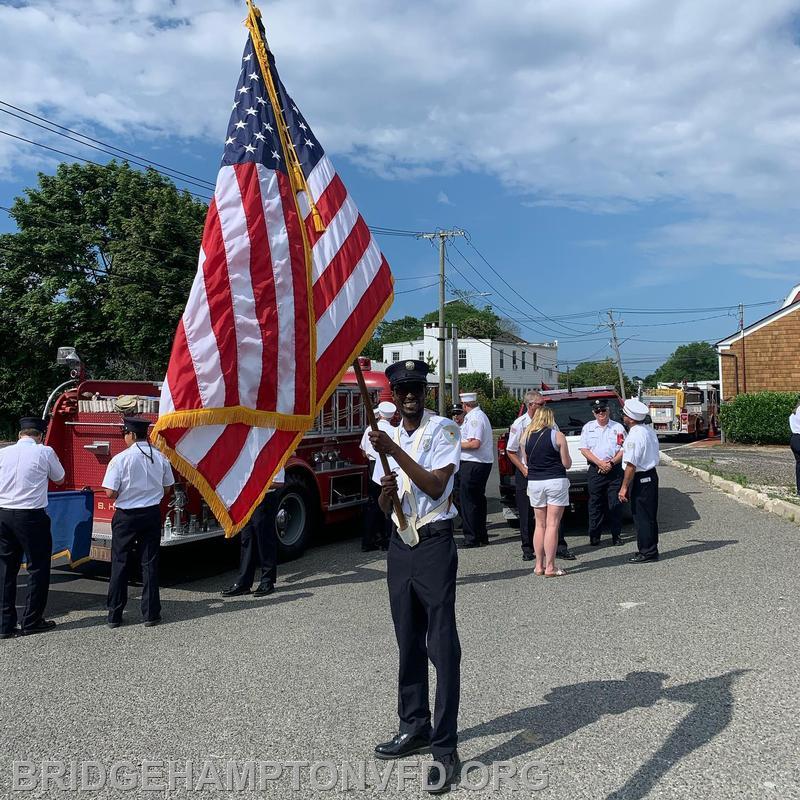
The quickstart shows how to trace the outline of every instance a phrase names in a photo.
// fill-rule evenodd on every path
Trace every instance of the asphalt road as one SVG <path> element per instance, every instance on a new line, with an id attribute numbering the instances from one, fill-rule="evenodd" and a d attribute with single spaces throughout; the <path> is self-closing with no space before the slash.
<path id="1" fill-rule="evenodd" d="M 492 516 L 491 547 L 461 552 L 458 611 L 463 657 L 460 753 L 488 765 L 511 761 L 506 771 L 529 765 L 527 790 L 456 788 L 453 796 L 694 800 L 800 797 L 797 751 L 800 647 L 798 633 L 797 557 L 800 539 L 797 526 L 737 503 L 677 470 L 661 467 L 661 562 L 637 566 L 624 561 L 634 549 L 628 525 L 626 548 L 589 548 L 583 535 L 571 539 L 579 555 L 568 576 L 554 581 L 536 577 L 521 559 L 516 534 Z M 340 530 L 335 540 L 280 568 L 279 589 L 271 598 L 221 600 L 217 591 L 231 580 L 235 548 L 214 542 L 170 558 L 165 566 L 164 625 L 149 630 L 138 624 L 137 589 L 127 609 L 131 624 L 111 632 L 104 625 L 105 578 L 56 573 L 49 608 L 60 625 L 52 634 L 0 642 L 0 797 L 335 797 L 338 790 L 313 789 L 308 769 L 297 766 L 299 790 L 293 790 L 290 768 L 264 792 L 218 789 L 213 776 L 250 760 L 364 764 L 370 789 L 348 791 L 351 797 L 420 797 L 418 760 L 409 759 L 411 777 L 403 792 L 385 763 L 376 767 L 388 782 L 386 791 L 373 787 L 379 775 L 370 756 L 374 743 L 394 734 L 396 652 L 387 602 L 383 554 L 362 554 L 353 535 Z M 42 761 L 99 761 L 104 770 L 127 760 L 136 771 L 145 760 L 195 762 L 190 783 L 174 777 L 175 793 L 106 788 L 101 791 L 11 791 L 13 761 L 32 761 L 39 777 Z M 467 776 L 473 786 L 490 773 L 476 769 Z M 164 764 L 151 780 L 167 781 Z M 209 783 L 198 791 L 202 768 Z"/>

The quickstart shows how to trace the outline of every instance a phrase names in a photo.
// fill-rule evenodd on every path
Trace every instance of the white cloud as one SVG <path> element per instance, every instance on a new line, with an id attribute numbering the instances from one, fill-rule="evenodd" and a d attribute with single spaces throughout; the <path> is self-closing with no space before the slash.
<path id="1" fill-rule="evenodd" d="M 438 194 L 436 199 L 438 203 L 444 205 L 453 206 L 454 204 L 449 197 L 444 191 L 440 190 Z"/>
<path id="2" fill-rule="evenodd" d="M 554 205 L 597 213 L 623 213 L 653 202 L 683 203 L 688 222 L 655 232 L 642 245 L 645 253 L 739 265 L 800 260 L 792 215 L 800 206 L 800 57 L 796 0 L 767 0 L 733 5 L 727 0 L 529 0 L 394 2 L 387 0 L 308 0 L 300 5 L 278 0 L 263 6 L 268 35 L 285 82 L 329 152 L 344 154 L 382 177 L 403 179 L 481 170 L 505 182 L 528 206 Z M 128 142 L 147 137 L 168 147 L 221 139 L 244 40 L 243 3 L 228 0 L 32 0 L 26 7 L 0 6 L 0 95 L 6 100 L 89 130 L 102 126 Z M 0 168 L 23 151 L 0 136 Z M 23 124 L 3 119 L 1 127 L 22 133 Z"/>

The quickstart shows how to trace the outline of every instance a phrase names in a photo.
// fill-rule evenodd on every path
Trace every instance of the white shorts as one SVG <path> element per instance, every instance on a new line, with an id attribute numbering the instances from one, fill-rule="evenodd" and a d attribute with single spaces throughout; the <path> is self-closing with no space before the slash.
<path id="1" fill-rule="evenodd" d="M 551 479 L 529 481 L 527 490 L 532 508 L 542 508 L 548 505 L 559 506 L 570 506 L 569 489 L 570 483 L 567 478 Z"/>

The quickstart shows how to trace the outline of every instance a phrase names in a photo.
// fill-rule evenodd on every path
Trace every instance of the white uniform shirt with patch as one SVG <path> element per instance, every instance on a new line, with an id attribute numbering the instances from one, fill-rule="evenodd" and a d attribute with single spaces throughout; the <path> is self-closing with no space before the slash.
<path id="1" fill-rule="evenodd" d="M 642 424 L 636 424 L 629 431 L 623 447 L 623 468 L 630 464 L 634 465 L 637 473 L 647 471 L 656 467 L 659 462 L 659 445 L 657 435 L 649 426 Z"/>
<path id="2" fill-rule="evenodd" d="M 174 478 L 169 461 L 154 447 L 145 441 L 138 441 L 133 443 L 124 451 L 113 457 L 109 463 L 102 483 L 102 487 L 119 493 L 114 502 L 116 507 L 125 510 L 150 507 L 159 504 L 164 495 L 164 488 L 174 485 Z M 152 461 L 147 456 L 152 456 Z"/>
<path id="3" fill-rule="evenodd" d="M 65 476 L 64 469 L 52 448 L 38 443 L 31 437 L 22 437 L 13 445 L 0 449 L 0 508 L 29 510 L 46 508 L 48 504 L 47 492 L 49 480 L 60 482 Z"/>
<path id="4" fill-rule="evenodd" d="M 793 434 L 800 434 L 800 406 L 794 412 L 789 418 L 790 428 Z"/>
<path id="5" fill-rule="evenodd" d="M 481 445 L 476 449 L 462 450 L 461 460 L 466 462 L 483 463 L 493 463 L 494 459 L 493 446 L 493 438 L 491 424 L 486 414 L 478 406 L 468 411 L 461 426 L 461 440 L 478 439 Z"/>
<path id="6" fill-rule="evenodd" d="M 400 447 L 411 456 L 421 430 L 422 436 L 414 458 L 420 466 L 429 471 L 440 469 L 452 464 L 454 468 L 442 497 L 432 498 L 421 490 L 411 480 L 411 486 L 417 505 L 417 514 L 419 518 L 424 517 L 443 502 L 452 493 L 455 473 L 458 472 L 461 453 L 461 440 L 459 426 L 450 419 L 431 414 L 426 414 L 419 428 L 411 434 L 407 433 L 402 423 L 389 434 L 393 441 L 399 440 Z M 454 518 L 458 514 L 454 504 L 450 503 L 447 507 L 430 522 Z M 372 479 L 379 485 L 383 472 L 381 461 L 377 459 Z M 411 514 L 412 510 L 408 497 L 404 496 L 401 503 L 405 514 Z M 394 459 L 389 458 L 390 469 L 399 475 L 402 471 Z"/>
<path id="7" fill-rule="evenodd" d="M 517 453 L 520 451 L 521 437 L 525 430 L 532 420 L 529 414 L 525 413 L 514 421 L 511 426 L 506 447 L 507 452 Z"/>
<path id="8" fill-rule="evenodd" d="M 360 445 L 361 449 L 369 459 L 375 461 L 379 459 L 369 439 L 369 433 L 373 430 L 369 425 L 363 433 Z M 377 420 L 377 425 L 379 429 L 385 432 L 391 437 L 394 435 L 395 428 L 389 420 L 381 418 Z"/>
<path id="9" fill-rule="evenodd" d="M 602 460 L 612 460 L 623 446 L 618 443 L 620 434 L 625 440 L 625 429 L 621 424 L 610 419 L 604 427 L 596 420 L 591 420 L 582 427 L 579 445 L 579 449 L 589 449 L 594 455 Z"/>

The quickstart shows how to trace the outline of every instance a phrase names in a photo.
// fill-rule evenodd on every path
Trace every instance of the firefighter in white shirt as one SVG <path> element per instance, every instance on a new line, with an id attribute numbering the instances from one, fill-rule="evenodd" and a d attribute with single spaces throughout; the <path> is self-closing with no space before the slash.
<path id="1" fill-rule="evenodd" d="M 369 434 L 372 429 L 369 425 L 365 430 L 361 440 L 360 447 L 368 460 L 368 501 L 362 520 L 362 540 L 361 549 L 363 553 L 380 549 L 387 550 L 391 531 L 391 522 L 381 511 L 378 505 L 378 498 L 380 494 L 380 486 L 372 480 L 377 456 L 369 440 Z M 396 405 L 389 401 L 382 401 L 375 410 L 375 415 L 378 428 L 392 437 L 395 429 L 391 422 L 397 411 Z"/>
<path id="2" fill-rule="evenodd" d="M 465 416 L 461 428 L 461 463 L 459 473 L 460 510 L 463 525 L 464 541 L 462 547 L 467 548 L 479 547 L 488 544 L 486 487 L 494 459 L 494 448 L 491 424 L 487 416 L 478 405 L 476 393 L 461 393 L 460 398 L 465 411 Z"/>
<path id="3" fill-rule="evenodd" d="M 141 608 L 145 626 L 150 627 L 158 624 L 162 616 L 158 581 L 159 552 L 161 533 L 160 501 L 175 483 L 170 462 L 148 441 L 149 420 L 127 416 L 123 420 L 123 432 L 126 449 L 111 459 L 102 483 L 106 495 L 115 501 L 115 511 L 112 521 L 112 561 L 107 603 L 109 628 L 117 628 L 122 624 L 123 612 L 126 604 L 130 561 L 135 545 L 138 549 L 141 563 L 143 586 Z"/>
<path id="4" fill-rule="evenodd" d="M 656 467 L 659 462 L 659 445 L 657 436 L 651 427 L 643 424 L 648 412 L 648 406 L 636 399 L 629 399 L 623 406 L 623 418 L 629 429 L 623 448 L 624 479 L 618 496 L 621 502 L 626 502 L 630 499 L 637 535 L 638 552 L 628 560 L 632 563 L 641 563 L 659 560 L 657 519 L 659 482 Z"/>
<path id="5" fill-rule="evenodd" d="M 611 419 L 607 398 L 597 398 L 590 403 L 594 418 L 584 425 L 581 434 L 579 448 L 588 463 L 588 487 L 589 537 L 591 546 L 599 546 L 602 531 L 607 521 L 612 538 L 612 544 L 621 546 L 622 506 L 618 498 L 623 479 L 622 460 L 622 449 L 625 438 L 625 428 L 619 423 Z"/>
<path id="6" fill-rule="evenodd" d="M 451 501 L 453 479 L 460 463 L 460 439 L 458 426 L 450 420 L 425 411 L 424 403 L 429 367 L 424 361 L 408 361 L 391 364 L 386 371 L 402 420 L 391 436 L 383 431 L 371 433 L 369 437 L 376 452 L 386 454 L 392 472 L 386 476 L 378 459 L 373 479 L 381 483 L 380 505 L 385 514 L 391 512 L 393 492 L 398 490 L 410 530 L 417 530 L 417 542 L 409 544 L 395 531 L 392 536 L 387 559 L 387 576 L 390 604 L 399 651 L 398 699 L 399 733 L 389 741 L 375 746 L 375 757 L 394 760 L 431 748 L 435 760 L 427 775 L 427 785 L 445 792 L 458 775 L 457 722 L 460 693 L 460 666 L 461 650 L 456 626 L 455 603 L 458 556 L 453 537 L 453 518 L 456 513 Z M 437 682 L 433 726 L 429 706 L 428 659 L 434 664 Z"/>
<path id="7" fill-rule="evenodd" d="M 2 589 L 2 607 L 0 611 L 0 639 L 49 631 L 56 626 L 54 621 L 43 619 L 48 597 L 52 546 L 50 519 L 46 512 L 48 482 L 62 483 L 66 474 L 53 449 L 41 443 L 47 424 L 39 417 L 25 417 L 20 420 L 20 430 L 17 443 L 0 450 L 0 585 Z M 24 553 L 27 557 L 28 597 L 20 628 L 17 627 L 16 597 L 17 579 Z"/>

